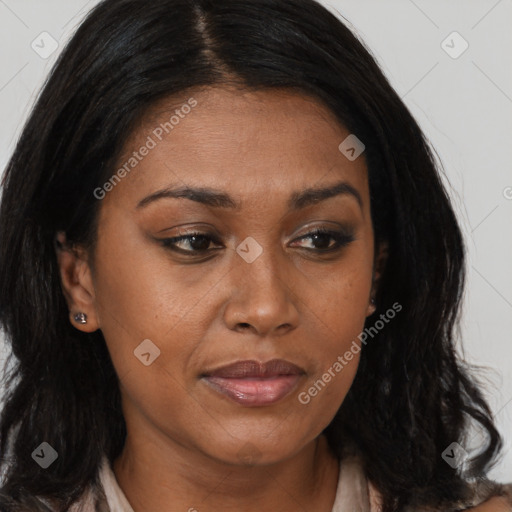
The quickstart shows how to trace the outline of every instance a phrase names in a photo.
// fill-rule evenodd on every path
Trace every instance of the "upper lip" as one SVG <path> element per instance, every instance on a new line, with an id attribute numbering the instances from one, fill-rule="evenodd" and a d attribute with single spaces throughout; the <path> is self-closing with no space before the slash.
<path id="1" fill-rule="evenodd" d="M 305 372 L 302 368 L 288 361 L 281 359 L 273 359 L 263 363 L 253 360 L 238 361 L 234 363 L 206 372 L 203 376 L 211 377 L 232 378 L 248 378 L 252 377 L 256 378 L 275 377 L 281 375 L 295 375 L 304 374 Z"/>

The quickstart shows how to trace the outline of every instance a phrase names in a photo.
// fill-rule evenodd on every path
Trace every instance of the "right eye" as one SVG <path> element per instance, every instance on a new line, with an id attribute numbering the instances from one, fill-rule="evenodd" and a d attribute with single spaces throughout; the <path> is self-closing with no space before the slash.
<path id="1" fill-rule="evenodd" d="M 161 242 L 163 246 L 169 248 L 170 250 L 178 252 L 182 254 L 196 255 L 200 255 L 210 251 L 213 249 L 208 249 L 211 243 L 214 242 L 220 245 L 220 241 L 215 237 L 207 233 L 194 232 L 185 235 L 181 235 L 177 237 L 162 239 Z M 180 248 L 179 245 L 184 243 L 191 249 Z"/>

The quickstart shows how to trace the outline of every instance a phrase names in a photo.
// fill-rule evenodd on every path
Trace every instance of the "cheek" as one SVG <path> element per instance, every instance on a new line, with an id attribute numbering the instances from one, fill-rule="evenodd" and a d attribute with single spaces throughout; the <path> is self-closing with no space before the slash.
<path id="1" fill-rule="evenodd" d="M 124 218 L 123 212 L 110 207 L 104 210 L 96 254 L 96 304 L 99 311 L 101 328 L 123 330 L 135 339 L 151 338 L 157 332 L 164 333 L 170 330 L 186 313 L 193 298 L 182 276 L 183 272 L 181 268 L 171 265 L 164 250 L 145 238 L 136 224 Z"/>
<path id="2" fill-rule="evenodd" d="M 357 372 L 362 346 L 358 337 L 361 332 L 358 324 L 340 331 L 340 336 L 330 339 L 318 346 L 316 370 L 310 374 L 308 379 L 298 392 L 297 397 L 298 403 L 307 410 L 310 415 L 317 418 L 317 423 L 326 425 L 330 422 L 343 402 L 351 386 Z"/>
<path id="3" fill-rule="evenodd" d="M 347 266 L 332 274 L 329 279 L 324 280 L 322 288 L 316 295 L 313 302 L 315 311 L 328 334 L 325 346 L 327 350 L 342 350 L 345 344 L 358 335 L 363 328 L 367 314 L 371 289 L 371 267 L 361 268 Z"/>
<path id="4" fill-rule="evenodd" d="M 117 231 L 108 230 L 99 240 L 97 250 L 96 281 L 95 290 L 96 310 L 99 318 L 101 330 L 105 339 L 117 373 L 121 379 L 129 373 L 135 380 L 143 368 L 146 373 L 139 378 L 150 376 L 153 380 L 155 371 L 168 351 L 163 342 L 166 336 L 185 314 L 187 306 L 187 296 L 179 286 L 180 281 L 165 274 L 164 268 L 157 268 L 155 260 L 147 250 L 133 242 L 134 238 L 130 233 L 124 233 L 122 224 Z M 149 361 L 153 361 L 147 369 L 145 364 Z"/>
<path id="5" fill-rule="evenodd" d="M 317 339 L 314 354 L 316 360 L 315 369 L 299 391 L 298 400 L 304 407 L 312 409 L 323 421 L 330 420 L 341 405 L 352 384 L 357 371 L 361 351 L 364 347 L 361 342 L 361 334 L 364 328 L 371 285 L 371 267 L 363 268 L 354 264 L 351 272 L 338 272 L 327 282 L 314 302 L 315 324 L 318 328 L 317 337 L 311 332 L 311 339 Z"/>

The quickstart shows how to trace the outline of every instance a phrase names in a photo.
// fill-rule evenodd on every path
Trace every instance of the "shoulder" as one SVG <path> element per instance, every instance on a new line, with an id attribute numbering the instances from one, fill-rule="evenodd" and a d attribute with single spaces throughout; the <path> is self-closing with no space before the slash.
<path id="1" fill-rule="evenodd" d="M 487 500 L 478 505 L 468 510 L 472 512 L 512 512 L 512 482 L 507 484 L 498 484 L 498 492 Z"/>
<path id="2" fill-rule="evenodd" d="M 501 484 L 491 481 L 486 481 L 474 486 L 474 490 L 475 494 L 474 499 L 455 505 L 457 511 L 462 512 L 512 512 L 512 483 L 508 484 Z M 368 481 L 368 486 L 371 512 L 382 512 L 382 499 L 380 494 L 372 482 Z M 433 512 L 431 508 L 428 508 L 429 511 Z"/>
<path id="3" fill-rule="evenodd" d="M 512 512 L 512 502 L 509 498 L 502 496 L 497 497 L 493 497 L 481 504 L 475 507 L 468 509 L 467 508 L 468 512 Z"/>
<path id="4" fill-rule="evenodd" d="M 474 485 L 475 499 L 471 503 L 467 503 L 465 508 L 461 509 L 465 512 L 512 512 L 512 483 L 505 484 L 496 482 L 492 480 L 484 479 Z"/>

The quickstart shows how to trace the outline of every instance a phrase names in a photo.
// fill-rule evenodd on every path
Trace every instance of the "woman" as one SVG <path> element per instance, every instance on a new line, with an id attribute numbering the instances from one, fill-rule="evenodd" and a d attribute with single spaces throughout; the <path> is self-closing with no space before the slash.
<path id="1" fill-rule="evenodd" d="M 105 0 L 92 10 L 59 58 L 26 125 L 5 173 L 0 215 L 0 317 L 14 356 L 0 426 L 4 479 L 1 510 L 163 511 L 278 510 L 344 511 L 511 510 L 512 490 L 485 477 L 500 450 L 501 440 L 482 395 L 456 357 L 453 345 L 464 281 L 464 247 L 459 227 L 422 132 L 365 48 L 338 19 L 312 0 L 156 0 Z M 478 427 L 486 442 L 475 446 L 468 432 Z"/>

